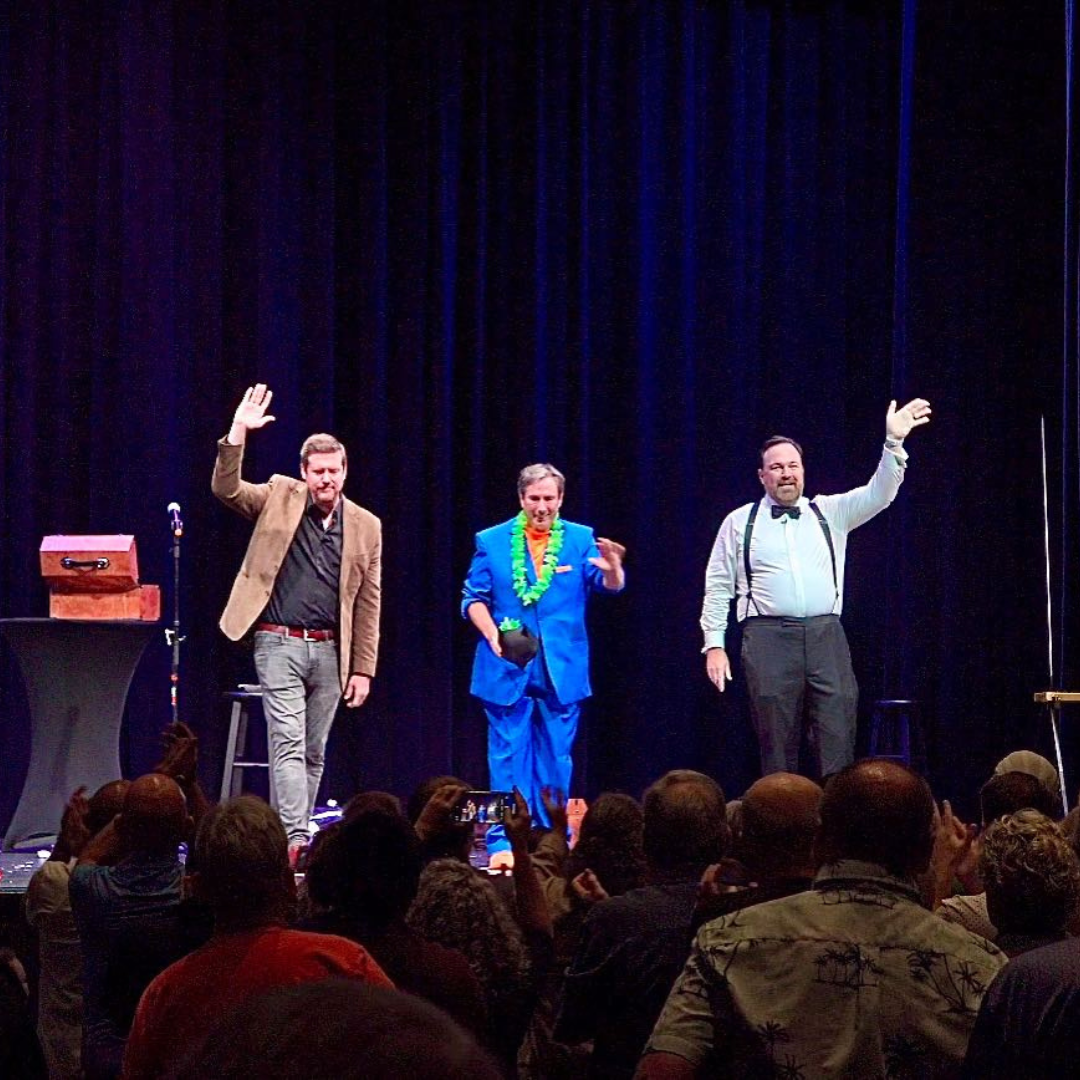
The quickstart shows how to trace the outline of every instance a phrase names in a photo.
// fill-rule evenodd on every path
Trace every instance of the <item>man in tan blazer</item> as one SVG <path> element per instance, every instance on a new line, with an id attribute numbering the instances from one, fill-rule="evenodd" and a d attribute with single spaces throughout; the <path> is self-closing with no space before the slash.
<path id="1" fill-rule="evenodd" d="M 212 483 L 213 494 L 256 524 L 219 626 L 229 639 L 237 641 L 254 628 L 255 663 L 261 687 L 271 750 L 272 777 L 280 814 L 294 853 L 303 845 L 323 769 L 325 745 L 339 701 L 356 708 L 366 700 L 376 668 L 379 636 L 381 550 L 381 524 L 378 518 L 341 494 L 348 467 L 344 446 L 330 435 L 312 435 L 301 449 L 301 480 L 276 474 L 265 484 L 250 484 L 240 477 L 247 433 L 275 420 L 267 411 L 273 395 L 263 383 L 249 388 L 237 409 L 228 435 L 219 443 Z"/>

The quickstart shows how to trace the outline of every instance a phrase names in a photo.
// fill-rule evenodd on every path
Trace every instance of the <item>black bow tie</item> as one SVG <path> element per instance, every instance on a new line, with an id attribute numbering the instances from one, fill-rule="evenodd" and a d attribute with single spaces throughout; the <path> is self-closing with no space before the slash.
<path id="1" fill-rule="evenodd" d="M 799 518 L 801 514 L 801 509 L 797 506 L 782 506 L 774 504 L 771 507 L 771 514 L 773 519 L 780 518 L 786 514 L 795 519 Z"/>

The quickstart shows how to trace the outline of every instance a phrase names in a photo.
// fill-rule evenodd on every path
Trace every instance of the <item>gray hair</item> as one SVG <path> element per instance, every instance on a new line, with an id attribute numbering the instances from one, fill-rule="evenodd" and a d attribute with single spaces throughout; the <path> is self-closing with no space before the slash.
<path id="1" fill-rule="evenodd" d="M 517 482 L 517 489 L 519 498 L 523 497 L 527 488 L 533 484 L 548 478 L 553 478 L 556 482 L 560 498 L 564 494 L 565 484 L 565 475 L 554 466 L 548 463 L 536 463 L 524 467 L 519 474 Z"/>
<path id="2" fill-rule="evenodd" d="M 281 899 L 283 885 L 289 873 L 287 836 L 277 813 L 264 800 L 252 795 L 244 795 L 220 804 L 208 811 L 199 826 L 192 858 L 211 906 L 218 912 L 249 908 L 256 909 L 267 906 Z"/>
<path id="3" fill-rule="evenodd" d="M 343 465 L 348 461 L 344 445 L 332 435 L 325 433 L 317 433 L 309 436 L 304 442 L 301 448 L 300 457 L 301 467 L 306 470 L 310 456 L 317 453 L 330 453 L 341 452 Z"/>

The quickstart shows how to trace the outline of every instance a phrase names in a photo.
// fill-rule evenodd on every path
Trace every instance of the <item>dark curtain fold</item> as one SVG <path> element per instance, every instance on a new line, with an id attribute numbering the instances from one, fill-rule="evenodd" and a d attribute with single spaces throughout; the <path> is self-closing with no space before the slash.
<path id="1" fill-rule="evenodd" d="M 639 789 L 667 766 L 704 767 L 735 793 L 756 774 L 741 682 L 721 701 L 704 678 L 697 621 L 708 549 L 723 514 L 756 495 L 756 446 L 778 430 L 804 443 L 811 494 L 862 484 L 876 463 L 889 398 L 930 397 L 936 418 L 911 439 L 911 468 L 897 505 L 852 538 L 845 615 L 862 690 L 864 726 L 875 697 L 909 695 L 922 702 L 932 772 L 948 794 L 970 793 L 1000 752 L 1025 744 L 1047 751 L 1045 724 L 1030 695 L 1047 681 L 1038 420 L 1045 413 L 1054 441 L 1055 561 L 1061 680 L 1076 679 L 1076 241 L 1062 282 L 1065 173 L 1065 20 L 1060 8 L 994 3 L 521 0 L 502 2 L 63 2 L 5 5 L 0 47 L 0 440 L 0 616 L 44 613 L 35 552 L 44 533 L 135 531 L 145 581 L 170 581 L 166 502 L 185 507 L 183 715 L 204 735 L 204 776 L 214 787 L 226 717 L 219 693 L 252 673 L 249 653 L 227 645 L 214 626 L 249 532 L 208 494 L 214 446 L 247 384 L 270 383 L 277 422 L 251 439 L 247 476 L 292 471 L 304 435 L 330 429 L 349 446 L 349 493 L 385 520 L 383 657 L 370 704 L 338 718 L 324 792 L 344 798 L 361 786 L 405 791 L 422 776 L 451 769 L 483 784 L 485 730 L 467 691 L 473 636 L 456 609 L 475 531 L 515 511 L 514 476 L 525 462 L 551 459 L 569 476 L 565 512 L 628 544 L 630 588 L 592 611 L 595 696 L 581 741 L 580 790 Z M 147 653 L 132 692 L 123 751 L 130 772 L 149 767 L 168 708 L 165 644 Z M 25 708 L 10 656 L 1 653 L 0 820 L 13 808 L 27 754 Z M 1070 328 L 1061 349 L 1062 295 Z"/>

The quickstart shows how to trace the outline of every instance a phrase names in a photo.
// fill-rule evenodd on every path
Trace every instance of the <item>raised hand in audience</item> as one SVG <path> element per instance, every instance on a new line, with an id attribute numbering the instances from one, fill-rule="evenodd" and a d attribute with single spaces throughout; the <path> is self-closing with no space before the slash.
<path id="1" fill-rule="evenodd" d="M 935 836 L 928 876 L 927 884 L 930 894 L 927 898 L 932 910 L 936 910 L 951 891 L 951 886 L 957 867 L 970 849 L 975 833 L 974 827 L 966 825 L 954 815 L 949 800 L 943 800 L 940 811 L 935 815 Z"/>
<path id="2" fill-rule="evenodd" d="M 164 751 L 162 759 L 152 771 L 170 777 L 180 785 L 194 777 L 197 768 L 198 752 L 198 739 L 185 723 L 178 721 L 168 725 L 162 736 Z"/>
<path id="3" fill-rule="evenodd" d="M 524 929 L 537 931 L 549 937 L 553 932 L 551 914 L 545 902 L 540 882 L 533 868 L 529 845 L 532 823 L 531 815 L 527 802 L 516 786 L 514 792 L 514 807 L 505 809 L 503 824 L 514 858 L 512 873 L 514 882 L 519 922 Z"/>
<path id="4" fill-rule="evenodd" d="M 197 777 L 198 753 L 198 738 L 188 725 L 179 720 L 168 725 L 163 734 L 164 754 L 160 762 L 152 771 L 169 777 L 174 780 L 183 792 L 188 803 L 188 811 L 196 825 L 209 807 L 209 803 L 201 789 Z"/>
<path id="5" fill-rule="evenodd" d="M 523 852 L 528 857 L 529 850 L 528 846 L 532 825 L 531 813 L 527 803 L 520 791 L 515 786 L 514 791 L 514 806 L 505 808 L 503 822 L 505 831 L 516 861 Z"/>
<path id="6" fill-rule="evenodd" d="M 568 820 L 566 799 L 563 791 L 549 787 L 544 787 L 541 792 L 542 801 L 550 822 L 551 831 L 561 835 L 565 840 L 568 832 Z"/>
<path id="7" fill-rule="evenodd" d="M 587 868 L 571 880 L 571 887 L 575 895 L 581 900 L 591 904 L 604 900 L 609 899 L 609 895 L 606 891 L 593 871 Z"/>
<path id="8" fill-rule="evenodd" d="M 79 856 L 90 835 L 87 819 L 89 814 L 89 802 L 86 796 L 86 786 L 80 786 L 71 796 L 66 805 L 62 816 L 59 835 L 50 857 L 52 861 L 66 861 Z"/>
<path id="9" fill-rule="evenodd" d="M 444 832 L 451 824 L 451 814 L 455 806 L 468 789 L 463 785 L 447 784 L 437 789 L 429 799 L 415 824 L 415 830 L 421 841 L 426 842 Z"/>

